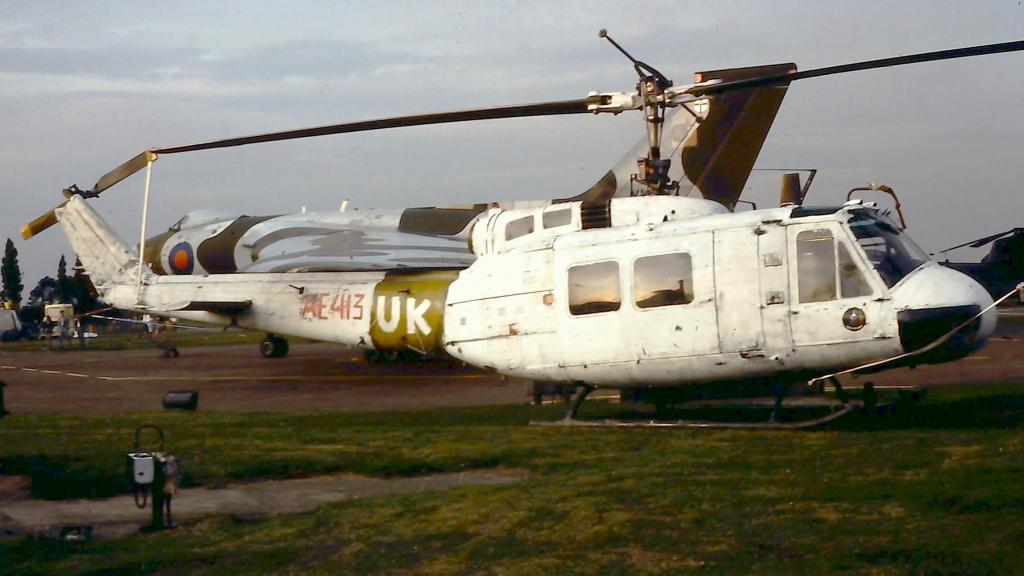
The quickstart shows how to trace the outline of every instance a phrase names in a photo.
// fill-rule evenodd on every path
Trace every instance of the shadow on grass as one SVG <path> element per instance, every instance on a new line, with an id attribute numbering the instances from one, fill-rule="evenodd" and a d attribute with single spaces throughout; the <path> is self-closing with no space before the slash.
<path id="1" fill-rule="evenodd" d="M 876 415 L 858 414 L 832 423 L 827 429 L 839 431 L 866 431 L 912 429 L 923 430 L 965 430 L 1010 429 L 1024 427 L 1024 394 L 1004 394 L 998 394 L 937 401 L 926 401 L 919 404 L 900 405 L 882 410 Z"/>
<path id="2" fill-rule="evenodd" d="M 32 497 L 45 499 L 84 498 L 103 498 L 112 497 L 126 492 L 128 488 L 123 471 L 112 472 L 109 466 L 98 466 L 85 460 L 74 460 L 65 455 L 35 454 L 37 455 L 10 455 L 2 458 L 3 470 L 5 474 L 30 476 L 32 480 Z"/>
<path id="3" fill-rule="evenodd" d="M 874 415 L 858 409 L 832 422 L 810 430 L 864 432 L 890 430 L 975 430 L 1024 428 L 1024 390 L 1016 391 L 1020 388 L 998 385 L 968 390 L 936 390 L 929 398 L 917 403 L 899 402 L 882 407 Z M 711 406 L 696 408 L 668 408 L 659 413 L 650 406 L 643 404 L 627 404 L 619 405 L 594 403 L 581 409 L 581 419 L 591 421 L 609 419 L 627 422 L 666 421 L 679 421 L 727 423 L 766 423 L 772 410 L 765 406 Z M 796 422 L 825 416 L 830 410 L 826 406 L 785 406 L 777 419 L 782 422 Z"/>

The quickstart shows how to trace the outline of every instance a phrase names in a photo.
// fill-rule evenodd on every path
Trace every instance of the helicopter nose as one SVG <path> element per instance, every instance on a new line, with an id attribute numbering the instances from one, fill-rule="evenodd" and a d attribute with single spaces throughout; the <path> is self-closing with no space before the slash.
<path id="1" fill-rule="evenodd" d="M 986 290 L 970 277 L 958 271 L 929 262 L 907 277 L 892 293 L 897 315 L 901 343 L 905 353 L 918 350 L 930 344 L 961 324 L 971 319 L 991 304 L 993 300 Z M 993 332 L 996 324 L 996 311 L 992 309 L 985 313 L 982 317 L 963 328 L 943 344 L 916 358 L 920 363 L 939 363 L 959 359 L 982 347 Z"/>

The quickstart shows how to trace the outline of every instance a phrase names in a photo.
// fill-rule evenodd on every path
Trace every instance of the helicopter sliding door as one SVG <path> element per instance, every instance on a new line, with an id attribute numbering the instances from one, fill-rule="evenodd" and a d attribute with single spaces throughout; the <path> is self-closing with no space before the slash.
<path id="1" fill-rule="evenodd" d="M 601 370 L 603 366 L 629 360 L 627 327 L 622 321 L 622 309 L 629 306 L 627 284 L 624 280 L 624 266 L 607 246 L 593 247 L 555 250 L 556 268 L 561 274 L 560 285 L 554 299 L 559 310 L 559 337 L 558 363 L 561 367 L 570 368 L 583 367 L 589 375 L 592 369 Z M 587 380 L 587 376 L 574 371 L 573 379 Z"/>
<path id="2" fill-rule="evenodd" d="M 639 361 L 699 356 L 718 352 L 712 243 L 712 235 L 709 231 L 672 238 L 670 243 L 660 239 L 634 243 L 630 251 L 631 299 L 630 305 L 624 308 L 624 320 L 633 333 L 630 339 L 634 355 Z"/>

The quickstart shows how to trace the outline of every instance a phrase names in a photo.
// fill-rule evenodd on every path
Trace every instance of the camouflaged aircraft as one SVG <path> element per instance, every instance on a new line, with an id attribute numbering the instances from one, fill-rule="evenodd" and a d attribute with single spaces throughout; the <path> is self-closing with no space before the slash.
<path id="1" fill-rule="evenodd" d="M 593 387 L 672 390 L 691 385 L 757 380 L 788 383 L 910 353 L 901 364 L 950 361 L 981 347 L 995 327 L 991 296 L 969 277 L 931 261 L 883 211 L 860 201 L 824 208 L 803 207 L 800 187 L 785 189 L 781 208 L 733 212 L 788 86 L 795 80 L 880 67 L 1021 50 L 1024 41 L 905 56 L 799 72 L 793 63 L 697 73 L 694 83 L 678 87 L 652 67 L 633 58 L 608 38 L 632 63 L 640 78 L 633 92 L 593 93 L 582 99 L 382 119 L 147 150 L 101 178 L 92 190 L 65 189 L 66 202 L 22 229 L 26 238 L 59 221 L 104 301 L 118 308 L 268 332 L 262 351 L 269 357 L 287 353 L 287 334 L 385 352 L 446 353 L 464 361 L 514 377 L 574 384 L 582 390 L 569 416 Z M 159 155 L 382 128 L 540 115 L 617 113 L 642 110 L 648 135 L 591 188 L 573 197 L 525 202 L 486 202 L 463 207 L 368 210 L 262 217 L 193 212 L 160 236 L 140 239 L 141 250 L 131 250 L 85 201 L 145 167 L 147 203 L 150 171 Z"/>

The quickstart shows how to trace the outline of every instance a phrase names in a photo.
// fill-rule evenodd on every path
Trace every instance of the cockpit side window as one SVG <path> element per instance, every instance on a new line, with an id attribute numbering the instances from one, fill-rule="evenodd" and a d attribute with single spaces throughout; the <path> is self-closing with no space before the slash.
<path id="1" fill-rule="evenodd" d="M 847 298 L 868 296 L 872 294 L 872 290 L 860 269 L 852 257 L 844 241 L 837 243 L 839 268 L 840 290 L 842 298 Z"/>
<path id="2" fill-rule="evenodd" d="M 928 256 L 904 233 L 894 225 L 869 213 L 859 211 L 850 219 L 848 223 L 859 244 L 878 273 L 890 288 L 911 272 L 929 260 Z"/>
<path id="3" fill-rule="evenodd" d="M 829 301 L 837 299 L 835 241 L 831 232 L 826 229 L 800 231 L 797 236 L 798 272 L 799 303 L 809 303 Z"/>

